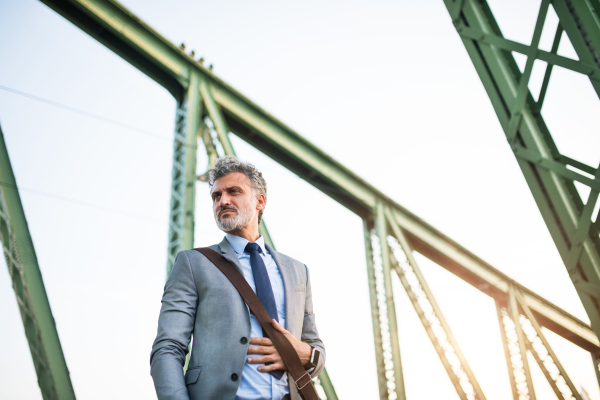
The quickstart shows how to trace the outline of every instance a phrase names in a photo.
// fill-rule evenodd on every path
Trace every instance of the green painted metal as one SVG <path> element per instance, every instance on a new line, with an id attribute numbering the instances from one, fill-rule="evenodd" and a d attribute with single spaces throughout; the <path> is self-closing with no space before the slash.
<path id="1" fill-rule="evenodd" d="M 594 168 L 560 154 L 544 121 L 541 112 L 553 65 L 587 75 L 596 92 L 600 95 L 600 24 L 598 16 L 600 4 L 597 0 L 581 1 L 562 0 L 542 1 L 531 44 L 525 45 L 504 38 L 486 1 L 466 0 L 457 14 L 457 1 L 444 0 L 448 10 L 486 90 L 512 149 L 588 315 L 595 334 L 600 336 L 600 217 L 593 223 L 592 212 L 600 194 L 600 168 Z M 550 53 L 539 49 L 539 41 L 550 3 L 559 18 L 559 25 Z M 548 62 L 540 96 L 536 102 L 527 87 L 535 59 Z M 580 60 L 573 60 L 556 54 L 564 29 Z M 524 71 L 520 72 L 510 50 L 527 55 L 527 62 Z M 588 199 L 582 199 L 574 186 L 575 181 L 585 184 L 591 189 Z M 566 167 L 576 167 L 578 172 Z M 594 175 L 592 179 L 583 173 Z"/>
<path id="2" fill-rule="evenodd" d="M 372 243 L 372 239 L 374 224 L 372 219 L 363 219 L 363 232 L 365 245 L 365 249 L 367 272 L 367 279 L 369 290 L 369 299 L 370 299 L 373 334 L 375 349 L 375 356 L 379 395 L 381 400 L 385 400 L 389 399 L 388 389 L 383 346 L 382 327 L 378 297 L 378 291 L 377 280 L 374 262 L 374 255 Z"/>
<path id="3" fill-rule="evenodd" d="M 176 115 L 174 141 L 169 226 L 167 260 L 167 277 L 173 267 L 176 255 L 180 251 L 193 248 L 194 234 L 195 186 L 197 179 L 196 173 L 197 139 L 201 134 L 200 130 L 201 126 L 200 120 L 202 103 L 198 89 L 199 79 L 198 74 L 193 71 L 190 75 L 190 84 L 187 95 L 177 106 Z"/>
<path id="4" fill-rule="evenodd" d="M 390 206 L 392 217 L 405 234 L 411 247 L 483 292 L 497 299 L 506 298 L 512 284 L 519 289 L 532 312 L 540 324 L 587 350 L 600 352 L 600 342 L 589 326 L 541 297 L 521 286 L 387 197 L 291 129 L 238 92 L 179 48 L 171 43 L 114 0 L 41 0 L 46 4 L 128 61 L 170 91 L 181 104 L 185 99 L 193 72 L 199 76 L 200 90 L 208 93 L 214 115 L 221 116 L 213 121 L 219 138 L 223 139 L 230 131 L 366 220 L 373 219 L 379 202 Z M 488 92 L 495 82 L 489 75 L 498 73 L 504 80 L 497 91 L 516 98 L 519 86 L 516 77 L 521 75 L 507 49 L 530 55 L 530 47 L 503 39 L 486 3 L 472 0 L 448 1 L 446 3 Z M 574 178 L 596 185 L 582 174 L 573 175 L 551 161 L 567 164 L 595 174 L 596 170 L 557 153 L 543 152 L 540 158 L 546 167 L 535 170 L 544 180 L 553 182 Z M 582 7 L 578 4 L 556 0 L 552 4 L 561 19 L 561 25 L 579 52 L 582 45 L 588 48 L 596 43 L 595 34 L 590 40 L 571 16 L 571 21 L 560 15 Z M 530 114 L 532 99 L 525 95 L 525 110 L 513 119 L 510 106 L 498 115 L 505 129 L 516 126 L 515 137 L 520 137 L 524 125 L 529 129 L 543 121 L 538 113 Z M 554 52 L 535 51 L 535 56 L 552 64 L 596 76 L 598 69 L 592 57 L 580 57 L 580 62 L 559 56 Z M 501 95 L 489 96 L 498 111 L 506 106 Z M 550 136 L 546 129 L 537 130 L 535 139 L 542 144 Z M 526 158 L 533 147 L 519 143 L 524 149 L 521 165 L 533 163 Z M 482 72 L 488 65 L 481 61 L 483 57 L 495 59 L 492 69 L 487 75 Z M 564 186 L 553 191 L 563 196 L 577 194 L 573 186 L 564 191 Z M 585 287 L 588 292 L 599 286 L 582 278 L 579 288 Z M 571 36 L 574 32 L 581 37 L 577 44 Z M 588 0 L 587 4 L 596 7 L 596 0 Z M 545 157 L 552 153 L 556 157 Z M 483 54 L 476 58 L 478 51 Z"/>
<path id="5" fill-rule="evenodd" d="M 571 396 L 565 397 L 556 384 L 552 377 L 552 376 L 544 364 L 537 351 L 533 348 L 533 343 L 527 340 L 527 345 L 529 352 L 532 356 L 542 371 L 543 374 L 546 378 L 554 392 L 558 400 L 564 400 L 571 399 Z"/>
<path id="6" fill-rule="evenodd" d="M 513 400 L 519 400 L 519 395 L 514 372 L 512 355 L 510 350 L 508 337 L 504 319 L 505 318 L 504 313 L 506 313 L 506 308 L 501 300 L 497 299 L 495 301 L 496 310 L 499 326 L 503 348 L 512 395 Z"/>
<path id="7" fill-rule="evenodd" d="M 531 354 L 533 355 L 540 368 L 558 397 L 567 400 L 572 398 L 576 400 L 582 400 L 582 398 L 557 357 L 532 313 L 528 307 L 521 294 L 517 291 L 515 291 L 517 301 L 522 310 L 524 315 L 530 323 L 535 333 L 533 340 L 528 336 L 527 344 Z M 539 344 L 543 347 L 544 351 L 540 353 L 534 344 Z M 550 371 L 547 367 L 553 365 Z M 536 343 L 538 338 L 540 343 Z"/>
<path id="8" fill-rule="evenodd" d="M 539 113 L 541 110 L 547 91 L 551 74 L 553 69 L 553 64 L 548 64 L 544 76 L 540 92 L 538 96 L 536 112 Z M 561 38 L 564 30 L 560 24 L 558 24 L 550 54 L 556 54 L 558 50 L 560 43 Z"/>
<path id="9" fill-rule="evenodd" d="M 108 0 L 89 0 L 84 3 L 73 0 L 44 0 L 45 3 L 154 79 L 177 96 L 188 83 L 190 70 L 196 70 L 207 83 L 212 86 L 212 93 L 216 101 L 220 105 L 225 119 L 233 133 L 273 158 L 313 185 L 362 217 L 368 217 L 374 210 L 376 199 L 382 199 L 392 206 L 397 221 L 404 230 L 408 231 L 408 239 L 415 250 L 437 262 L 486 293 L 491 295 L 507 293 L 507 282 L 512 280 L 390 199 L 255 104 L 231 87 L 176 46 L 169 42 L 116 2 Z M 586 325 L 530 291 L 528 298 L 535 303 L 533 309 L 534 313 L 542 313 L 543 323 L 560 335 L 571 338 L 573 329 L 577 332 L 573 339 L 581 345 L 595 348 L 599 346 L 598 338 L 589 338 Z"/>
<path id="10" fill-rule="evenodd" d="M 74 391 L 45 288 L 27 222 L 10 161 L 3 133 L 0 127 L 0 236 L 6 261 L 21 315 L 33 362 L 38 378 L 38 383 L 44 400 L 64 400 L 75 399 Z"/>
<path id="11" fill-rule="evenodd" d="M 151 77 L 160 75 L 157 81 L 175 94 L 181 92 L 183 85 L 187 85 L 190 69 L 197 69 L 201 76 L 214 86 L 215 99 L 222 102 L 224 116 L 234 133 L 263 151 L 277 153 L 275 159 L 285 165 L 298 165 L 292 170 L 321 190 L 341 199 L 341 203 L 363 215 L 368 214 L 374 207 L 376 198 L 382 198 L 392 205 L 399 224 L 410 233 L 409 240 L 425 241 L 412 246 L 419 252 L 439 259 L 443 256 L 463 268 L 457 272 L 468 281 L 480 287 L 490 284 L 499 290 L 506 292 L 497 282 L 505 283 L 511 280 L 405 209 L 398 205 L 289 128 L 236 91 L 176 46 L 169 42 L 116 2 L 105 0 L 80 2 L 67 0 L 59 1 L 44 0 L 49 6 L 116 52 Z M 556 309 L 540 297 L 535 300 L 542 304 L 534 313 L 545 309 L 546 317 L 562 315 L 565 320 L 554 322 L 568 330 L 575 329 L 583 340 L 598 346 L 585 336 L 585 325 Z M 456 272 L 456 266 L 443 261 L 441 265 Z M 243 121 L 246 115 L 247 121 L 235 123 L 235 117 Z M 489 275 L 494 282 L 488 282 L 485 275 Z M 264 131 L 252 128 L 264 126 Z M 324 165 L 324 169 L 319 169 L 319 165 Z"/>
<path id="12" fill-rule="evenodd" d="M 218 158 L 218 153 L 209 128 L 203 119 L 202 121 L 200 131 L 201 129 L 200 137 L 204 145 L 206 152 L 208 160 L 208 168 L 214 167 L 214 164 Z M 208 182 L 208 170 L 206 173 L 198 177 L 198 180 Z"/>
<path id="13" fill-rule="evenodd" d="M 597 380 L 600 386 L 600 354 L 596 353 L 591 353 L 591 356 L 594 369 Z"/>
<path id="14" fill-rule="evenodd" d="M 272 238 L 271 237 L 266 225 L 266 222 L 263 217 L 263 220 L 259 226 L 259 232 L 263 237 L 266 243 L 268 243 L 274 250 L 275 248 Z"/>
<path id="15" fill-rule="evenodd" d="M 391 228 L 391 235 L 398 241 L 398 249 L 404 254 L 406 271 L 401 268 L 399 264 L 400 260 L 395 259 L 397 252 L 392 252 L 393 257 L 391 257 L 392 264 L 415 309 L 439 357 L 459 396 L 463 400 L 485 400 L 486 398 L 480 386 L 448 324 L 414 257 L 412 248 L 402 230 L 394 220 L 389 209 L 385 209 L 385 213 L 387 222 Z M 428 312 L 423 311 L 422 304 L 426 304 Z M 407 273 L 416 279 L 407 280 Z M 449 357 L 459 362 L 450 363 Z"/>
<path id="16" fill-rule="evenodd" d="M 521 365 L 525 380 L 524 390 L 520 393 L 526 393 L 528 399 L 535 400 L 536 398 L 530 371 L 527 353 L 526 339 L 520 323 L 520 312 L 517 301 L 514 287 L 510 285 L 508 302 L 509 306 L 508 311 L 513 322 L 514 323 L 517 337 L 517 342 L 521 359 Z"/>
<path id="17" fill-rule="evenodd" d="M 217 133 L 217 136 L 221 144 L 226 155 L 231 156 L 235 156 L 236 154 L 229 138 L 229 128 L 218 105 L 215 101 L 211 92 L 211 88 L 207 85 L 206 80 L 202 80 L 200 84 L 200 91 L 204 99 L 207 111 Z"/>
<path id="18" fill-rule="evenodd" d="M 383 303 L 387 312 L 387 321 L 382 330 L 384 341 L 389 340 L 389 350 L 384 344 L 384 353 L 386 370 L 392 372 L 393 380 L 388 377 L 388 390 L 389 394 L 395 393 L 397 399 L 406 400 L 405 386 L 401 358 L 398 330 L 396 311 L 393 293 L 391 271 L 391 257 L 388 242 L 387 220 L 385 215 L 383 203 L 379 202 L 376 207 L 375 222 L 375 230 L 376 234 L 379 239 L 379 243 L 382 271 L 383 289 L 383 293 L 385 300 Z M 380 303 L 380 309 L 384 308 Z"/>
<path id="19" fill-rule="evenodd" d="M 339 400 L 336 391 L 325 367 L 322 372 L 319 374 L 318 379 L 319 383 L 323 390 L 325 394 L 327 400 Z"/>
<path id="20" fill-rule="evenodd" d="M 496 299 L 504 299 L 508 294 L 510 284 L 518 287 L 541 324 L 564 338 L 585 349 L 591 351 L 600 348 L 598 338 L 589 325 L 570 315 L 563 310 L 521 285 L 515 282 L 509 277 L 421 220 L 408 213 L 401 213 L 396 210 L 392 209 L 392 213 L 399 225 L 405 233 L 410 244 L 414 250 L 422 254 L 454 274 L 477 289 Z"/>

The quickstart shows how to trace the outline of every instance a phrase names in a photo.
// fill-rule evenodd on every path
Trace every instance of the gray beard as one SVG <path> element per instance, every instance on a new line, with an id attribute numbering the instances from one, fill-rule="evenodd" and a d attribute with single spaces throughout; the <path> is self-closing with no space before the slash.
<path id="1" fill-rule="evenodd" d="M 220 220 L 218 216 L 219 212 L 215 215 L 215 220 L 217 225 L 219 229 L 225 232 L 229 232 L 240 229 L 244 227 L 250 223 L 253 217 L 251 206 L 240 210 L 236 208 L 237 214 L 233 217 L 228 217 Z"/>

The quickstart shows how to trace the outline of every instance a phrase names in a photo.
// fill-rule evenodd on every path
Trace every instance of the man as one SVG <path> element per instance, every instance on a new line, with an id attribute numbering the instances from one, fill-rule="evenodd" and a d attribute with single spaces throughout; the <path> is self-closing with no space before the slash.
<path id="1" fill-rule="evenodd" d="M 198 251 L 188 250 L 179 253 L 165 286 L 156 337 L 151 354 L 151 372 L 159 400 L 301 400 L 293 380 L 284 372 L 287 368 L 270 339 L 265 337 L 261 326 L 233 285 L 220 270 Z M 262 175 L 253 165 L 240 161 L 234 157 L 225 157 L 218 160 L 210 173 L 209 183 L 215 221 L 226 234 L 221 243 L 209 247 L 221 254 L 241 272 L 269 313 L 274 327 L 286 336 L 293 346 L 306 370 L 314 377 L 324 368 L 325 350 L 316 328 L 308 269 L 304 264 L 275 251 L 265 243 L 258 230 L 266 203 L 266 183 Z M 183 368 L 192 334 L 194 338 L 188 367 L 184 377 Z"/>

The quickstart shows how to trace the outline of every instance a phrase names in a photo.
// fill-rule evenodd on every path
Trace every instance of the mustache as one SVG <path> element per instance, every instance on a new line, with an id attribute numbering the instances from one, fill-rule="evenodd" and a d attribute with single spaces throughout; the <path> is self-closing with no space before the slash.
<path id="1" fill-rule="evenodd" d="M 238 208 L 237 208 L 233 206 L 221 206 L 218 211 L 217 214 L 218 217 L 220 217 L 222 212 L 226 210 L 232 210 L 238 212 L 239 212 Z"/>

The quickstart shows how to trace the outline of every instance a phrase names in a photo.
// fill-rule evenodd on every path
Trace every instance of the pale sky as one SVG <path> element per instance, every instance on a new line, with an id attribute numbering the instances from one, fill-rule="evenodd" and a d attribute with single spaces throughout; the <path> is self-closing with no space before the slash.
<path id="1" fill-rule="evenodd" d="M 482 85 L 441 0 L 415 1 L 402 0 L 277 2 L 273 1 L 173 1 L 123 0 L 123 4 L 175 44 L 183 42 L 213 65 L 217 75 L 403 206 L 519 282 L 583 320 L 589 321 L 512 153 Z M 52 309 L 78 399 L 156 399 L 149 371 L 149 353 L 154 338 L 165 275 L 173 128 L 175 101 L 164 89 L 37 0 L 0 0 L 0 119 Z M 231 137 L 238 154 L 262 170 L 270 187 L 265 219 L 278 250 L 306 263 L 310 268 L 317 324 L 327 350 L 327 368 L 341 400 L 378 398 L 361 219 L 240 140 Z M 511 398 L 493 300 L 421 256 L 416 257 L 488 400 Z M 600 160 L 600 140 L 595 119 L 599 102 L 586 77 L 555 67 L 542 113 L 561 152 L 595 167 Z M 401 285 L 394 279 L 401 351 L 408 399 L 459 399 Z M 38 400 L 41 396 L 7 268 L 0 265 L 0 399 Z M 489 2 L 506 37 L 526 43 L 530 41 L 540 1 L 496 0 Z M 548 331 L 549 340 L 576 386 L 583 386 L 593 400 L 600 400 L 600 394 L 589 354 Z M 197 183 L 196 247 L 219 242 L 223 235 L 213 224 L 207 185 Z M 7 87 L 136 127 L 127 129 L 6 91 Z M 534 361 L 530 360 L 538 398 L 555 398 Z M 551 10 L 541 47 L 549 48 L 557 19 Z M 535 68 L 531 88 L 537 92 L 543 69 Z M 200 150 L 198 172 L 205 172 L 206 158 Z M 558 53 L 572 57 L 572 50 L 566 42 Z"/>

